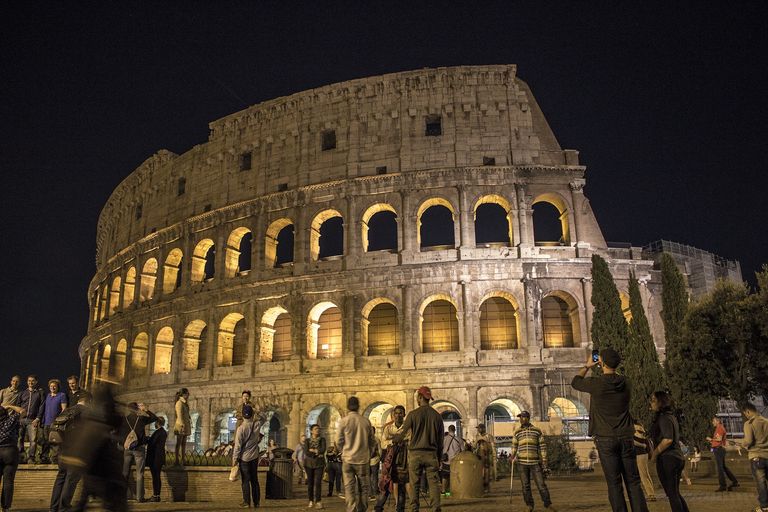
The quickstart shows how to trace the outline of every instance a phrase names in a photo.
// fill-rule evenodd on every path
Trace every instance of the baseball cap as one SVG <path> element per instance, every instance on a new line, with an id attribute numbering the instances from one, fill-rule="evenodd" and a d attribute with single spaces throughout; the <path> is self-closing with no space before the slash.
<path id="1" fill-rule="evenodd" d="M 244 419 L 249 419 L 253 417 L 254 412 L 252 407 L 248 405 L 245 405 L 242 410 L 242 415 Z"/>
<path id="2" fill-rule="evenodd" d="M 420 395 L 429 400 L 432 400 L 432 393 L 429 387 L 425 386 L 421 386 L 417 391 L 417 394 Z"/>
<path id="3" fill-rule="evenodd" d="M 604 349 L 600 352 L 600 356 L 602 359 L 605 365 L 612 369 L 616 369 L 620 365 L 621 361 L 621 357 L 615 349 L 609 347 Z"/>
<path id="4" fill-rule="evenodd" d="M 525 410 L 523 410 L 516 416 L 519 417 L 525 417 L 530 418 L 531 416 L 529 412 Z"/>

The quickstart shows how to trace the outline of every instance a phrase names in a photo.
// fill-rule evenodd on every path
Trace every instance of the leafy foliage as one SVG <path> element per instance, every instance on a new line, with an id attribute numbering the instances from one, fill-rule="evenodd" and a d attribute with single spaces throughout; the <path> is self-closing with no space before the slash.
<path id="1" fill-rule="evenodd" d="M 612 347 L 623 356 L 626 350 L 628 334 L 626 321 L 622 312 L 620 297 L 605 259 L 597 255 L 592 255 L 592 289 L 591 302 L 593 306 L 593 315 L 591 332 L 593 347 L 598 350 L 608 347 Z"/>
<path id="2" fill-rule="evenodd" d="M 558 435 L 556 436 L 545 436 L 545 441 L 547 449 L 547 464 L 548 468 L 557 473 L 568 473 L 578 471 L 578 466 L 576 454 L 574 449 L 565 436 Z"/>

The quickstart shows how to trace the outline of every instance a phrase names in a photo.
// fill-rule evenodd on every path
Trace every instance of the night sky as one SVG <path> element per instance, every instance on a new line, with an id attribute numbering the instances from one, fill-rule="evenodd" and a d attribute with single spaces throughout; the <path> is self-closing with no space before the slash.
<path id="1" fill-rule="evenodd" d="M 77 347 L 87 329 L 87 286 L 95 271 L 95 237 L 98 214 L 115 186 L 161 147 L 180 154 L 207 140 L 209 122 L 262 101 L 343 80 L 426 67 L 517 63 L 519 77 L 528 82 L 562 147 L 579 150 L 588 174 L 587 194 L 607 240 L 641 245 L 662 238 L 692 245 L 741 262 L 744 278 L 754 283 L 754 271 L 768 261 L 765 227 L 768 160 L 767 2 L 468 2 L 464 3 L 328 2 L 78 2 L 5 2 L 0 20 L 0 167 L 3 190 L 0 385 L 5 385 L 11 374 L 37 372 L 42 380 L 78 372 Z"/>

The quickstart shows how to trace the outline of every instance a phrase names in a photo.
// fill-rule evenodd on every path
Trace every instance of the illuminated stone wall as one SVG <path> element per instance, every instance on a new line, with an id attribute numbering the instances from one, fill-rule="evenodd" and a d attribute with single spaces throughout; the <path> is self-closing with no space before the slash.
<path id="1" fill-rule="evenodd" d="M 493 411 L 512 416 L 522 408 L 543 419 L 553 410 L 583 410 L 586 398 L 573 394 L 567 384 L 587 355 L 591 317 L 591 254 L 605 256 L 624 296 L 630 268 L 641 278 L 643 298 L 657 343 L 662 343 L 659 276 L 637 248 L 608 248 L 584 191 L 585 167 L 579 165 L 576 151 L 561 149 L 526 84 L 515 76 L 515 66 L 480 66 L 420 70 L 345 82 L 265 102 L 211 123 L 210 140 L 179 156 L 162 150 L 135 170 L 114 192 L 100 215 L 97 238 L 97 271 L 89 287 L 90 328 L 80 347 L 84 379 L 90 383 L 100 378 L 121 382 L 124 399 L 137 399 L 172 418 L 174 390 L 189 387 L 199 446 L 206 447 L 226 439 L 226 419 L 243 389 L 252 389 L 259 405 L 273 412 L 281 440 L 293 445 L 309 421 L 320 420 L 329 435 L 348 395 L 358 394 L 367 414 L 381 422 L 395 403 L 414 407 L 414 389 L 430 385 L 448 422 L 460 416 L 466 436 Z M 546 237 L 537 232 L 533 207 L 550 204 L 557 233 Z M 497 235 L 480 239 L 486 223 L 500 226 Z M 384 225 L 397 231 L 391 242 L 384 241 Z M 293 250 L 284 255 L 293 231 Z M 554 407 L 567 399 L 574 407 Z"/>

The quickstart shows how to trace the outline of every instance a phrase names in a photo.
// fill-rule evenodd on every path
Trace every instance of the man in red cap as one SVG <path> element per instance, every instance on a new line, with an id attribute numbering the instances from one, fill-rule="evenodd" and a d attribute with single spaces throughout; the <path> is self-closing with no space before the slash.
<path id="1" fill-rule="evenodd" d="M 420 477 L 424 473 L 428 482 L 431 505 L 436 512 L 441 512 L 440 493 L 439 467 L 442 454 L 444 428 L 441 416 L 429 405 L 433 397 L 430 388 L 422 385 L 417 391 L 417 399 L 418 407 L 407 415 L 400 433 L 394 438 L 394 442 L 401 442 L 410 431 L 411 436 L 408 446 L 408 457 L 409 479 L 412 484 L 412 493 L 410 497 L 411 512 L 419 512 Z"/>

